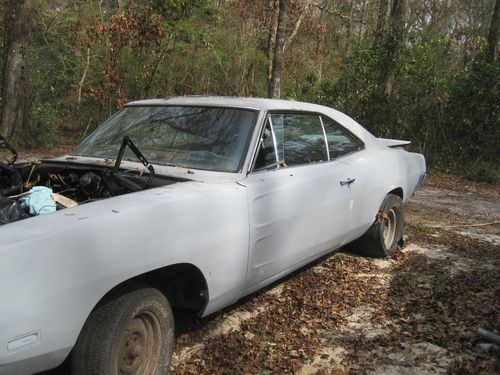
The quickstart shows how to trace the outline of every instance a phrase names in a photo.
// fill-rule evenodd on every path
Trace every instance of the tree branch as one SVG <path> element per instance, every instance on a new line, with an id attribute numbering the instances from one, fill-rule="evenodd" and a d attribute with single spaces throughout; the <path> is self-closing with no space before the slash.
<path id="1" fill-rule="evenodd" d="M 286 53 L 285 52 L 293 40 L 296 36 L 305 17 L 308 9 L 312 3 L 312 0 L 307 0 L 307 1 L 295 25 L 294 29 L 292 33 L 285 43 L 283 47 L 283 53 Z"/>
<path id="2" fill-rule="evenodd" d="M 353 22 L 356 22 L 364 24 L 366 22 L 362 19 L 359 19 L 355 18 L 342 14 L 339 10 L 327 7 L 318 3 L 313 4 L 322 11 L 327 12 L 328 14 L 336 16 L 340 18 L 347 19 Z"/>
<path id="3" fill-rule="evenodd" d="M 77 104 L 79 105 L 81 101 L 82 88 L 88 71 L 90 63 L 90 48 L 87 48 L 86 64 L 81 78 L 79 84 L 78 89 Z"/>

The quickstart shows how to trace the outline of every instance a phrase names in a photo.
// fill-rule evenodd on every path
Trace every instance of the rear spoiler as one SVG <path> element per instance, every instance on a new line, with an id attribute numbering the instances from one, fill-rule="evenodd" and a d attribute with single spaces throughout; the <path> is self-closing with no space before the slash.
<path id="1" fill-rule="evenodd" d="M 403 147 L 408 145 L 412 142 L 410 141 L 400 140 L 381 138 L 377 138 L 378 141 L 383 145 L 387 147 L 394 148 L 399 147 Z"/>

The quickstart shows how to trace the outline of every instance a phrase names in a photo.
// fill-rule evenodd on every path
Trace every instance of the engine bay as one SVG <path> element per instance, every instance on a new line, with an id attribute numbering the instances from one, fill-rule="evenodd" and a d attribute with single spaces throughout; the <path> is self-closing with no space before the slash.
<path id="1" fill-rule="evenodd" d="M 122 146 L 115 162 L 109 166 L 90 165 L 73 162 L 44 160 L 20 163 L 15 163 L 18 153 L 4 140 L 0 139 L 0 145 L 12 152 L 12 158 L 7 162 L 0 162 L 0 226 L 12 222 L 70 207 L 125 194 L 178 182 L 178 179 L 155 175 L 154 169 L 132 144 L 131 148 L 135 153 L 140 155 L 139 159 L 147 170 L 125 170 L 119 167 L 123 156 L 123 149 L 131 144 L 130 140 L 124 139 Z"/>

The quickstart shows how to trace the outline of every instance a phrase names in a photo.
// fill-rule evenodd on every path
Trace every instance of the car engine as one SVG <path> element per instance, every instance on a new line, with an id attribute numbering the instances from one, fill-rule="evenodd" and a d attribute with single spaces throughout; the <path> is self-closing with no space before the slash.
<path id="1" fill-rule="evenodd" d="M 139 159 L 148 170 L 148 172 L 141 170 L 123 170 L 120 166 L 126 141 L 131 142 L 125 138 L 116 160 L 109 166 L 89 165 L 68 161 L 47 160 L 16 163 L 17 153 L 4 139 L 0 137 L 0 148 L 9 150 L 12 154 L 11 159 L 6 162 L 0 162 L 0 226 L 5 224 L 38 215 L 95 201 L 154 187 L 166 185 L 180 181 L 177 179 L 154 175 L 154 169 L 136 149 L 132 151 L 142 156 Z M 29 195 L 42 198 L 34 199 L 28 199 Z"/>

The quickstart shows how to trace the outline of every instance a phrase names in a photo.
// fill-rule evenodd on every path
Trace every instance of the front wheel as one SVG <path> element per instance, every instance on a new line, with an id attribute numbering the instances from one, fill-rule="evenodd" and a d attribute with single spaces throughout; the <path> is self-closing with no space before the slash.
<path id="1" fill-rule="evenodd" d="M 166 298 L 157 289 L 149 288 L 144 288 L 125 293 L 104 303 L 96 308 L 90 315 L 81 332 L 71 356 L 71 374 L 76 375 L 93 375 L 97 374 L 108 375 L 126 374 L 131 375 L 165 375 L 168 371 L 174 345 L 174 322 L 171 308 Z"/>
<path id="2" fill-rule="evenodd" d="M 350 246 L 354 251 L 363 255 L 375 257 L 388 257 L 392 256 L 402 238 L 403 233 L 404 213 L 402 200 L 399 196 L 392 194 L 388 194 L 385 198 L 375 221 L 366 233 L 361 237 L 350 244 Z"/>

